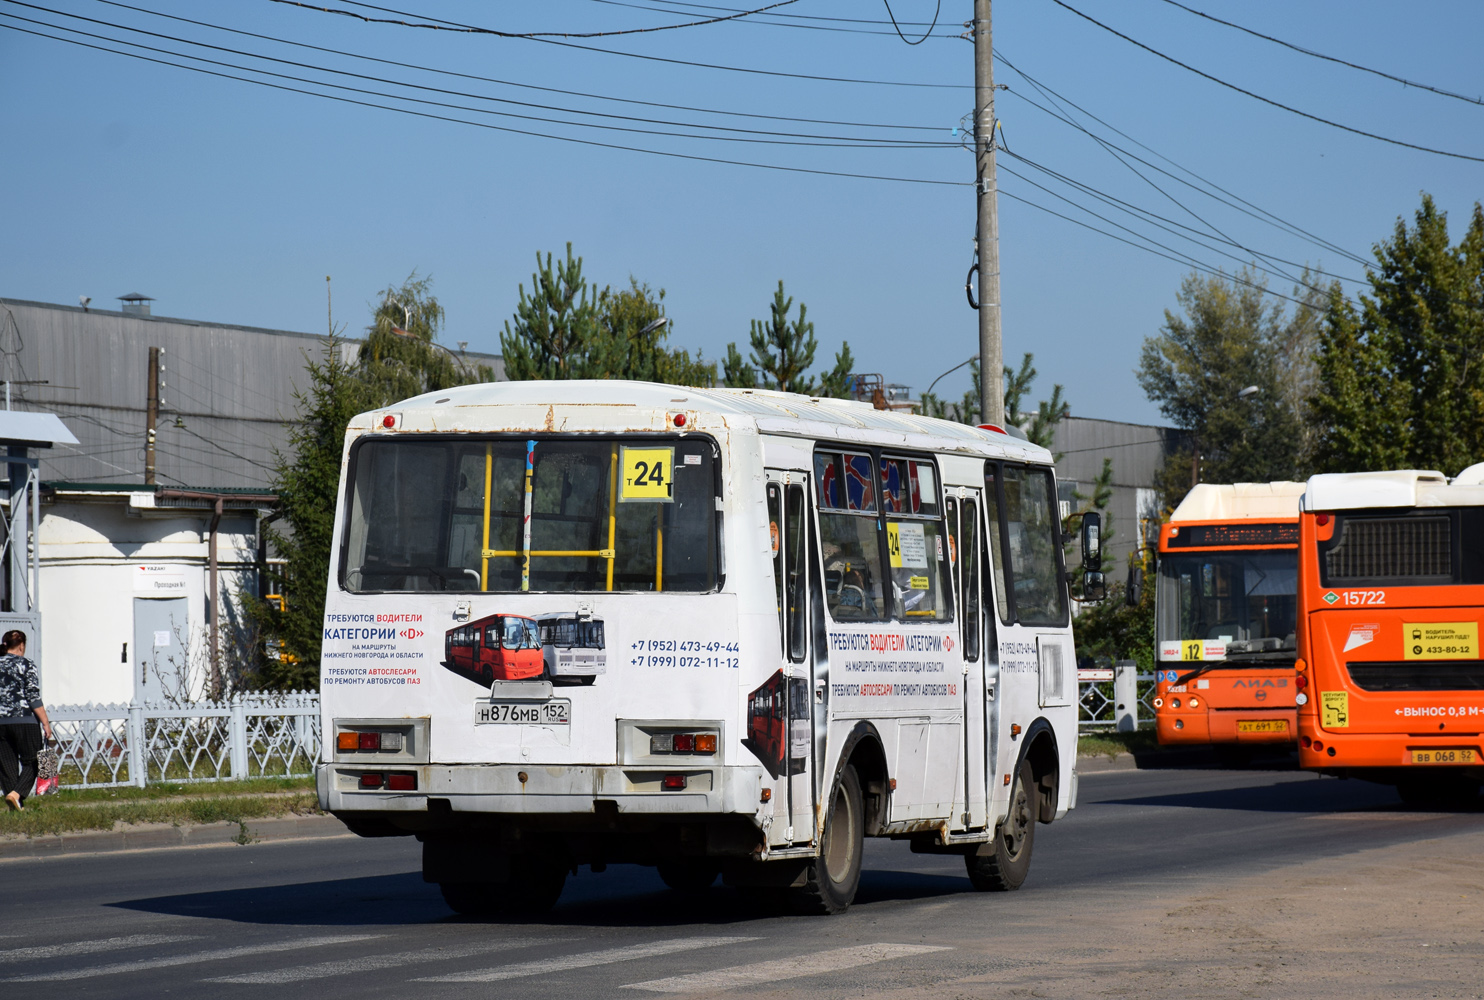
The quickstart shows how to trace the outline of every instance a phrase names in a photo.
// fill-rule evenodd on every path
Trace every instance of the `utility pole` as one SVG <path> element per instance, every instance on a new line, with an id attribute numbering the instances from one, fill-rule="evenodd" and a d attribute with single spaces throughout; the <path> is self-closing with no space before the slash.
<path id="1" fill-rule="evenodd" d="M 979 294 L 978 323 L 981 382 L 981 421 L 1002 426 L 1004 422 L 1002 377 L 1003 367 L 995 146 L 995 127 L 991 16 L 991 0 L 974 0 L 973 38 L 975 57 L 975 104 L 974 127 L 976 174 L 977 222 L 976 230 Z"/>
<path id="2" fill-rule="evenodd" d="M 150 346 L 148 350 L 145 461 L 144 485 L 156 485 L 156 434 L 159 410 L 159 386 L 160 352 L 158 347 Z"/>

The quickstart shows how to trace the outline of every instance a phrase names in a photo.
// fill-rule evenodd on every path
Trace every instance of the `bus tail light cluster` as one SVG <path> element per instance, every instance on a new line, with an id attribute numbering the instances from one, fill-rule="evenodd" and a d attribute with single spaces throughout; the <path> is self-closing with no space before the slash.
<path id="1" fill-rule="evenodd" d="M 687 776 L 683 774 L 671 774 L 665 775 L 662 781 L 662 788 L 666 791 L 678 791 L 686 789 L 688 782 Z"/>
<path id="2" fill-rule="evenodd" d="M 655 754 L 714 754 L 717 749 L 717 734 L 708 732 L 695 733 L 669 732 L 652 734 L 650 738 L 650 753 Z"/>
<path id="3" fill-rule="evenodd" d="M 342 752 L 400 752 L 403 748 L 403 733 L 395 731 L 342 731 L 337 736 L 337 751 Z"/>
<path id="4" fill-rule="evenodd" d="M 417 775 L 412 772 L 365 772 L 359 776 L 359 788 L 363 790 L 377 790 L 383 788 L 392 791 L 417 791 Z"/>

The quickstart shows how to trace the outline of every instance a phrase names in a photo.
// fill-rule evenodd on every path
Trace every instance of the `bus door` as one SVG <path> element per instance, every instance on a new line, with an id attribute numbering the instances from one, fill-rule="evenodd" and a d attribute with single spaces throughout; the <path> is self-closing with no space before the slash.
<path id="1" fill-rule="evenodd" d="M 767 500 L 776 598 L 780 629 L 780 669 L 752 696 L 758 707 L 749 709 L 750 735 L 757 745 L 768 747 L 768 766 L 774 770 L 774 778 L 783 780 L 788 822 L 782 838 L 791 843 L 809 843 L 815 839 L 814 710 L 824 711 L 824 704 L 815 705 L 811 649 L 810 559 L 808 473 L 797 471 L 767 470 Z"/>
<path id="2" fill-rule="evenodd" d="M 1063 568 L 1061 527 L 1054 478 L 1050 467 L 991 462 L 986 464 L 986 494 L 991 560 L 998 585 L 995 589 L 995 610 L 1001 623 L 998 633 L 1000 747 L 1007 765 L 1000 767 L 1002 782 L 1006 784 L 1020 748 L 1014 740 L 1046 707 L 1070 705 L 1076 691 L 1069 674 L 1074 660 L 1068 629 L 1068 599 Z M 1007 728 L 1011 743 L 1004 743 Z"/>
<path id="3" fill-rule="evenodd" d="M 983 533 L 982 522 L 982 497 L 979 490 L 958 488 L 958 496 L 947 499 L 955 606 L 959 611 L 959 645 L 962 657 L 963 753 L 963 794 L 959 799 L 964 808 L 954 818 L 954 828 L 979 829 L 987 825 L 989 762 L 987 757 L 990 714 L 994 683 L 993 669 L 987 669 L 983 638 L 984 618 L 982 610 L 981 587 Z"/>

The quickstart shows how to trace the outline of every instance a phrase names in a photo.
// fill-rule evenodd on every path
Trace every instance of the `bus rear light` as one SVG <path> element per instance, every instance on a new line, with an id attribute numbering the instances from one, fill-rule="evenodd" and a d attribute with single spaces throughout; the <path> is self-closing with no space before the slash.
<path id="1" fill-rule="evenodd" d="M 379 772 L 365 772 L 360 775 L 359 782 L 360 789 L 379 789 L 383 786 L 384 780 L 384 775 Z"/>
<path id="2" fill-rule="evenodd" d="M 772 788 L 763 788 L 761 791 L 760 801 L 764 803 L 770 802 L 772 797 Z"/>
<path id="3" fill-rule="evenodd" d="M 1301 691 L 1307 687 L 1308 681 L 1306 675 L 1300 673 L 1295 676 L 1294 684 L 1295 688 Z"/>
<path id="4" fill-rule="evenodd" d="M 1193 696 L 1189 700 L 1188 707 L 1193 708 L 1197 708 L 1199 705 L 1199 699 Z"/>
<path id="5" fill-rule="evenodd" d="M 377 732 L 362 732 L 358 734 L 359 738 L 358 745 L 360 751 L 377 751 L 381 749 L 381 733 Z"/>
<path id="6" fill-rule="evenodd" d="M 1300 740 L 1302 746 L 1306 749 L 1310 748 L 1313 742 L 1311 738 L 1307 736 L 1302 736 Z"/>
<path id="7" fill-rule="evenodd" d="M 1159 697 L 1154 698 L 1152 703 L 1153 707 L 1157 709 L 1163 707 L 1164 703 L 1163 699 Z"/>
<path id="8" fill-rule="evenodd" d="M 663 790 L 670 791 L 684 790 L 687 786 L 687 776 L 683 774 L 665 775 L 662 781 Z"/>
<path id="9" fill-rule="evenodd" d="M 673 422 L 676 427 L 680 428 L 685 426 L 687 421 L 684 413 L 676 413 L 673 418 Z"/>
<path id="10" fill-rule="evenodd" d="M 1325 526 L 1329 524 L 1331 518 L 1329 514 L 1323 513 L 1316 515 L 1315 522 L 1318 526 Z"/>
<path id="11" fill-rule="evenodd" d="M 1324 743 L 1320 740 L 1314 740 L 1312 744 L 1312 748 L 1317 751 L 1322 751 L 1324 748 Z"/>
<path id="12" fill-rule="evenodd" d="M 415 791 L 418 787 L 415 773 L 388 773 L 386 785 L 388 789 L 394 791 Z"/>
<path id="13" fill-rule="evenodd" d="M 1302 692 L 1298 692 L 1295 696 L 1295 705 L 1302 706 L 1307 704 L 1309 699 L 1306 694 Z"/>
<path id="14" fill-rule="evenodd" d="M 382 732 L 380 750 L 390 752 L 400 752 L 403 748 L 403 735 L 399 732 Z"/>
<path id="15" fill-rule="evenodd" d="M 652 734 L 650 738 L 650 753 L 655 754 L 714 754 L 717 750 L 717 735 L 713 733 L 684 733 L 668 732 Z"/>
<path id="16" fill-rule="evenodd" d="M 1181 700 L 1178 698 L 1174 698 L 1171 703 L 1173 708 L 1178 709 L 1181 707 Z"/>
<path id="17" fill-rule="evenodd" d="M 343 752 L 352 752 L 359 750 L 359 734 L 354 732 L 340 732 L 337 737 L 337 750 Z"/>

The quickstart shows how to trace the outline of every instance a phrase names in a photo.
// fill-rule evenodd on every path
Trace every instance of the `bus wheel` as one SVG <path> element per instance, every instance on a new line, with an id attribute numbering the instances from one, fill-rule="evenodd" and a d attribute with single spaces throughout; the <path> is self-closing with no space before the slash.
<path id="1" fill-rule="evenodd" d="M 1021 887 L 1029 871 L 1039 806 L 1034 778 L 1029 762 L 1023 762 L 1020 767 L 1008 814 L 990 842 L 979 846 L 978 852 L 965 855 L 968 876 L 974 887 L 982 891 L 1011 891 Z"/>
<path id="2" fill-rule="evenodd" d="M 712 886 L 720 873 L 719 866 L 704 859 L 682 859 L 658 863 L 657 870 L 659 876 L 666 886 L 675 891 L 690 894 L 703 892 Z"/>
<path id="3" fill-rule="evenodd" d="M 833 791 L 818 857 L 807 866 L 805 884 L 788 890 L 790 907 L 799 913 L 837 914 L 846 910 L 853 900 L 859 885 L 863 853 L 863 800 L 859 781 L 854 768 L 846 764 Z"/>

